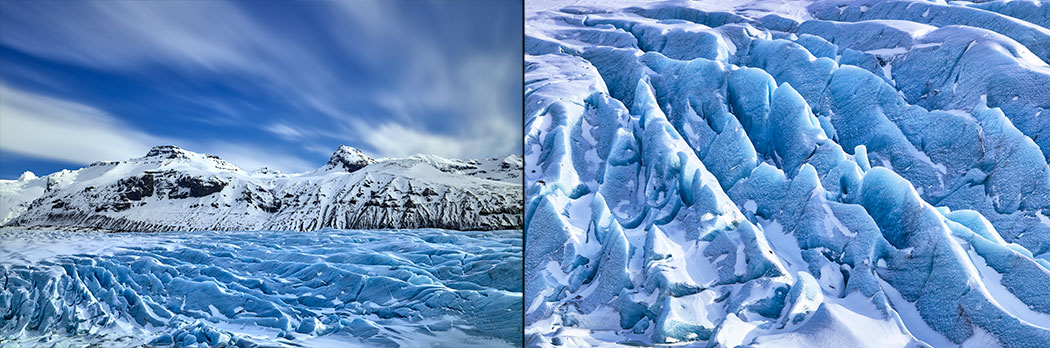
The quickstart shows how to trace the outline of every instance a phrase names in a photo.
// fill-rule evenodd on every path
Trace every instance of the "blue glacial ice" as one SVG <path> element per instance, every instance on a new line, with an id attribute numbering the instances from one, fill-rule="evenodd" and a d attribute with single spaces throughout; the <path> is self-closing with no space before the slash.
<path id="1" fill-rule="evenodd" d="M 4 275 L 0 298 L 0 346 L 21 347 L 139 346 L 216 347 L 296 346 L 301 347 L 358 346 L 362 347 L 467 346 L 511 347 L 522 343 L 522 240 L 520 231 L 467 232 L 433 229 L 409 230 L 323 230 L 311 232 L 227 232 L 109 233 L 103 232 L 0 229 L 0 272 Z"/>
<path id="2" fill-rule="evenodd" d="M 631 7 L 599 2 L 538 6 L 525 22 L 525 155 L 526 166 L 525 345 L 536 347 L 677 344 L 712 347 L 1050 347 L 1050 88 L 1050 6 L 1036 1 L 830 1 L 810 2 L 739 1 L 661 2 Z"/>

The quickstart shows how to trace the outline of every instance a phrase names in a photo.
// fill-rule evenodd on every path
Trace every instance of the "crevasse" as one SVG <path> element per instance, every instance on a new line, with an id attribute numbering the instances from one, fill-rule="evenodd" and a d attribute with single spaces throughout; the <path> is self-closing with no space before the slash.
<path id="1" fill-rule="evenodd" d="M 1050 194 L 1050 117 L 1043 115 L 1050 106 L 1050 35 L 1045 18 L 1017 8 L 1039 4 L 1024 1 L 957 4 L 911 1 L 828 1 L 799 6 L 801 12 L 754 2 L 719 12 L 701 4 L 656 4 L 620 9 L 592 6 L 540 12 L 526 21 L 525 113 L 526 221 L 525 290 L 526 346 L 692 343 L 709 346 L 790 347 L 795 346 L 944 347 L 967 346 L 1044 347 L 1050 340 Z"/>

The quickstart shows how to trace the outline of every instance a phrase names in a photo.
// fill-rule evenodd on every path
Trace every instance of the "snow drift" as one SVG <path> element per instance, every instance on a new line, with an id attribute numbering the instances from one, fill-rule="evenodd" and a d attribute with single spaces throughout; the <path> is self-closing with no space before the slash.
<path id="1" fill-rule="evenodd" d="M 597 3 L 539 12 L 526 21 L 525 136 L 526 200 L 525 312 L 527 346 L 580 346 L 614 344 L 695 344 L 712 347 L 926 347 L 1044 347 L 1050 340 L 1050 121 L 1050 32 L 1045 4 L 1029 1 L 992 1 L 979 4 L 914 1 L 826 1 L 809 4 L 757 1 L 654 3 L 639 7 L 615 8 Z"/>

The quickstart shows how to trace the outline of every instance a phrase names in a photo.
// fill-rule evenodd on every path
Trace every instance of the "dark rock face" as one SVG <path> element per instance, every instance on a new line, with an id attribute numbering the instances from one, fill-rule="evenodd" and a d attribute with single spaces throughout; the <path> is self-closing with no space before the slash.
<path id="1" fill-rule="evenodd" d="M 187 190 L 181 190 L 178 195 L 168 195 L 172 198 L 185 198 L 189 197 L 198 198 L 222 191 L 226 187 L 227 183 L 215 178 L 210 178 L 206 179 L 197 177 L 191 177 L 183 176 L 176 179 L 177 187 L 189 189 Z"/>
<path id="2" fill-rule="evenodd" d="M 326 165 L 326 168 L 339 169 L 349 172 L 354 172 L 376 162 L 376 161 L 362 152 L 358 149 L 342 145 L 330 158 Z"/>
<path id="3" fill-rule="evenodd" d="M 237 198 L 238 201 L 242 201 L 255 208 L 268 213 L 275 213 L 279 212 L 283 205 L 281 200 L 276 198 L 272 192 L 262 187 L 255 186 L 247 188 L 243 191 L 241 197 Z"/>
<path id="4" fill-rule="evenodd" d="M 152 174 L 146 174 L 140 177 L 131 177 L 119 180 L 117 183 L 117 190 L 121 193 L 121 197 L 127 200 L 138 201 L 142 200 L 143 198 L 152 196 L 154 192 L 154 179 Z"/>
<path id="5" fill-rule="evenodd" d="M 171 145 L 163 145 L 151 148 L 145 157 L 147 158 L 166 159 L 170 159 L 185 158 L 185 151 L 179 147 Z"/>
<path id="6" fill-rule="evenodd" d="M 174 199 L 198 198 L 221 192 L 229 183 L 214 177 L 203 177 L 189 176 L 172 170 L 167 171 L 151 171 L 139 176 L 133 176 L 117 180 L 115 184 L 98 189 L 94 186 L 85 187 L 78 195 L 72 195 L 56 198 L 52 201 L 52 209 L 63 209 L 78 196 L 90 200 L 90 204 L 95 212 L 104 212 L 109 211 L 118 212 L 126 210 L 136 206 L 145 204 L 144 200 L 151 197 Z"/>

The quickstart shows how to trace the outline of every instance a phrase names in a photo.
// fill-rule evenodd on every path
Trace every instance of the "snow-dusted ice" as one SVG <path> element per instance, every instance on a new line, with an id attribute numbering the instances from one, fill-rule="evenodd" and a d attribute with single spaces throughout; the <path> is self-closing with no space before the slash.
<path id="1" fill-rule="evenodd" d="M 79 347 L 91 345 L 108 347 L 169 346 L 187 347 L 258 346 L 329 347 L 339 346 L 384 347 L 434 346 L 439 347 L 511 347 L 521 344 L 522 280 L 522 231 L 508 230 L 468 232 L 434 229 L 400 230 L 322 230 L 309 232 L 259 231 L 128 233 L 101 233 L 88 230 L 4 228 L 0 230 L 0 271 L 4 288 L 0 291 L 0 347 Z"/>
<path id="2" fill-rule="evenodd" d="M 526 347 L 678 344 L 709 347 L 1043 347 L 1050 345 L 1050 159 L 1050 5 L 1034 1 L 726 1 L 624 3 L 620 1 L 538 1 L 526 6 L 525 128 L 526 208 L 525 303 Z"/>

